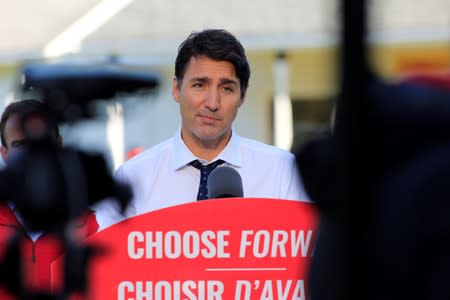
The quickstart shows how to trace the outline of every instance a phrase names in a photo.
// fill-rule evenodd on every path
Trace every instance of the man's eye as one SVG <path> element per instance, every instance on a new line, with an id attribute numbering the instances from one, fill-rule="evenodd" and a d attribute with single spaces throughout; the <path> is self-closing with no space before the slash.
<path id="1" fill-rule="evenodd" d="M 232 87 L 226 86 L 222 88 L 224 89 L 224 91 L 228 93 L 230 93 L 234 92 L 234 89 Z"/>
<path id="2" fill-rule="evenodd" d="M 16 141 L 18 142 L 14 142 L 11 146 L 14 148 L 19 149 L 24 147 L 29 143 L 26 141 Z"/>
<path id="3" fill-rule="evenodd" d="M 198 88 L 202 87 L 205 85 L 202 83 L 195 83 L 194 82 L 193 87 Z"/>

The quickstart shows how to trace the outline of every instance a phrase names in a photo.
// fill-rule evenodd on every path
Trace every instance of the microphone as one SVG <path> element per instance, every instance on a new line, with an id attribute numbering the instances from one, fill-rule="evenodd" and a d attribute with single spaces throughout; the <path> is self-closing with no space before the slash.
<path id="1" fill-rule="evenodd" d="M 226 166 L 220 166 L 213 170 L 210 174 L 208 178 L 207 186 L 208 190 L 208 199 L 223 198 L 240 197 L 244 197 L 242 179 L 240 175 L 234 168 Z"/>

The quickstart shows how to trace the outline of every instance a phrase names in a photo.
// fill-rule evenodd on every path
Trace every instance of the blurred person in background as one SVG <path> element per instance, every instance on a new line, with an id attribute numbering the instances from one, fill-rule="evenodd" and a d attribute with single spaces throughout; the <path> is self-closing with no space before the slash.
<path id="1" fill-rule="evenodd" d="M 25 271 L 23 274 L 26 279 L 27 287 L 32 290 L 50 292 L 51 267 L 51 263 L 63 254 L 63 247 L 54 236 L 45 232 L 35 232 L 28 229 L 23 219 L 12 201 L 0 203 L 0 262 L 2 261 L 10 240 L 15 235 L 20 234 L 23 238 L 22 258 Z M 22 124 L 22 116 L 34 113 L 48 112 L 45 104 L 35 100 L 23 100 L 9 104 L 5 109 L 1 117 L 0 127 L 1 139 L 2 143 L 1 148 L 1 155 L 7 166 L 20 152 L 23 151 L 29 142 L 23 131 Z M 98 228 L 93 211 L 89 211 L 76 221 L 75 228 L 77 236 L 86 237 L 96 232 Z M 55 121 L 51 125 L 51 139 L 57 146 L 62 146 L 62 139 Z M 9 299 L 2 288 L 0 284 L 0 299 Z"/>

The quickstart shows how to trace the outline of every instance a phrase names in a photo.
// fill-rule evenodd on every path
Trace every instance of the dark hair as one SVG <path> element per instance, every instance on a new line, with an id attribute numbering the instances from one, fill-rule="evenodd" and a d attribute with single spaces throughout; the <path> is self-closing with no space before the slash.
<path id="1" fill-rule="evenodd" d="M 45 103 L 30 99 L 22 100 L 10 103 L 4 110 L 1 116 L 0 127 L 0 132 L 2 145 L 6 148 L 5 133 L 5 126 L 7 122 L 11 115 L 15 114 L 19 114 L 20 118 L 34 112 L 44 114 L 47 118 L 51 127 L 52 133 L 56 138 L 60 135 L 57 123 L 55 119 L 51 117 L 50 111 L 48 107 Z"/>
<path id="2" fill-rule="evenodd" d="M 181 82 L 184 76 L 186 69 L 191 57 L 196 57 L 204 55 L 211 59 L 219 61 L 227 61 L 233 64 L 236 74 L 240 81 L 241 89 L 241 97 L 245 96 L 248 85 L 250 74 L 250 68 L 245 54 L 245 50 L 237 38 L 227 31 L 222 29 L 208 29 L 198 32 L 192 32 L 187 38 L 178 48 L 178 53 L 175 64 L 175 76 L 178 82 Z"/>

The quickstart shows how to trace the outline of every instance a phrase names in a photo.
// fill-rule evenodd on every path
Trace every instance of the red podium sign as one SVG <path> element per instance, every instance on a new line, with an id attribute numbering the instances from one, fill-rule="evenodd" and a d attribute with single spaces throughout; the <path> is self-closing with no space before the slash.
<path id="1" fill-rule="evenodd" d="M 95 259 L 89 267 L 89 299 L 154 300 L 162 299 L 181 300 L 258 299 L 275 300 L 280 299 L 308 299 L 307 282 L 307 272 L 313 253 L 316 236 L 317 214 L 313 204 L 286 200 L 236 198 L 232 199 L 220 199 L 176 206 L 148 213 L 131 218 L 94 235 L 87 241 L 91 244 L 109 248 L 107 254 Z"/>

